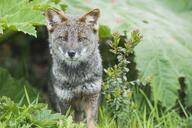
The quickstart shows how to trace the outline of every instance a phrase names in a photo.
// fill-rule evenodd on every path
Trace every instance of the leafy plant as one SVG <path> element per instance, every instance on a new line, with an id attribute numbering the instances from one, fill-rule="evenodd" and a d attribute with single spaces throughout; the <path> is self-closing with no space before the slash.
<path id="1" fill-rule="evenodd" d="M 192 71 L 190 67 L 192 63 L 191 59 L 192 55 L 191 51 L 192 47 L 191 43 L 192 39 L 192 25 L 191 27 L 192 18 L 191 11 L 192 5 L 190 0 L 175 0 L 164 0 L 160 1 L 156 0 L 140 0 L 128 1 L 124 0 L 118 1 L 113 0 L 99 1 L 87 1 L 83 3 L 79 0 L 63 1 L 69 5 L 69 12 L 72 13 L 82 11 L 89 10 L 97 5 L 101 10 L 101 23 L 99 33 L 101 39 L 112 36 L 113 41 L 108 43 L 112 52 L 117 58 L 117 64 L 106 69 L 106 76 L 104 80 L 103 87 L 104 102 L 99 112 L 99 122 L 98 127 L 105 128 L 129 127 L 134 128 L 148 128 L 161 127 L 165 128 L 186 127 L 191 127 L 192 116 L 185 109 L 185 105 L 192 106 L 192 76 Z M 0 69 L 0 96 L 9 96 L 14 102 L 5 97 L 0 97 L 0 127 L 53 127 L 66 128 L 85 127 L 84 124 L 73 124 L 71 116 L 53 113 L 48 109 L 46 105 L 38 103 L 38 99 L 34 100 L 37 95 L 37 91 L 31 88 L 26 80 L 15 80 L 5 69 Z M 0 33 L 3 33 L 6 29 L 17 30 L 34 36 L 37 34 L 34 26 L 46 24 L 42 12 L 49 7 L 54 7 L 66 10 L 67 5 L 58 0 L 8 0 L 10 1 L 0 0 Z M 152 90 L 150 95 L 156 103 L 154 105 L 141 89 L 142 94 L 147 102 L 141 109 L 137 105 L 133 100 L 133 90 L 131 90 L 132 82 L 127 81 L 127 74 L 129 70 L 127 67 L 128 63 L 127 58 L 129 54 L 133 52 L 135 46 L 134 52 L 136 56 L 135 60 L 139 71 L 139 79 L 150 84 Z M 126 40 L 126 35 L 122 36 L 122 32 L 111 35 L 111 31 L 123 31 L 130 28 L 139 28 L 144 36 L 141 44 L 139 44 L 141 37 L 137 30 L 132 33 L 130 39 Z M 179 96 L 179 90 L 185 91 L 185 103 L 178 102 L 180 109 L 174 107 Z M 158 106 L 159 101 L 167 108 L 171 107 L 173 109 L 165 110 Z M 179 79 L 183 77 L 183 82 L 180 86 Z M 28 95 L 24 96 L 25 91 L 30 90 Z M 30 102 L 31 97 L 34 101 Z M 181 111 L 181 115 L 177 114 Z"/>
<path id="2" fill-rule="evenodd" d="M 188 106 L 192 105 L 192 85 L 192 70 L 188 67 L 190 67 L 192 62 L 190 58 L 192 58 L 191 45 L 192 39 L 191 32 L 192 34 L 192 24 L 191 26 L 192 18 L 191 11 L 192 5 L 190 0 L 183 1 L 181 0 L 177 0 L 177 2 L 174 0 L 161 0 L 163 1 L 155 0 L 135 0 L 129 1 L 125 0 L 117 1 L 109 1 L 111 0 L 103 1 L 88 1 L 81 6 L 81 4 L 77 4 L 82 2 L 78 0 L 74 0 L 72 1 L 66 1 L 69 7 L 68 11 L 72 12 L 76 12 L 85 10 L 89 10 L 90 8 L 99 7 L 101 10 L 101 23 L 109 26 L 114 31 L 122 31 L 127 30 L 130 28 L 139 28 L 142 34 L 145 38 L 143 39 L 142 43 L 135 47 L 136 63 L 136 67 L 139 72 L 139 79 L 140 79 L 149 83 L 152 89 L 151 93 L 151 98 L 157 103 L 160 101 L 162 105 L 168 108 L 174 106 L 179 96 L 178 90 L 181 90 L 180 84 L 178 79 L 182 77 L 186 86 L 184 87 L 185 97 L 185 104 Z"/>
<path id="3" fill-rule="evenodd" d="M 46 0 L 6 0 L 1 0 L 0 3 L 0 33 L 4 33 L 3 32 L 4 29 L 8 29 L 20 31 L 31 35 L 36 36 L 36 31 L 34 26 L 37 25 L 44 25 L 45 23 L 45 18 L 44 18 L 42 10 L 46 10 L 49 7 L 55 7 L 59 8 L 66 9 L 66 6 L 63 4 L 58 5 L 55 3 L 57 3 L 60 1 Z"/>
<path id="4" fill-rule="evenodd" d="M 26 90 L 31 90 L 29 91 L 30 99 L 34 100 L 37 96 L 38 95 L 38 91 L 31 87 L 27 81 L 23 79 L 17 80 L 12 77 L 8 72 L 7 70 L 0 68 L 0 96 L 7 96 L 9 97 L 13 100 L 18 103 L 22 101 L 24 103 L 28 102 L 27 101 L 24 94 L 25 94 L 24 88 L 25 86 Z"/>
<path id="5" fill-rule="evenodd" d="M 130 39 L 125 40 L 125 41 L 122 47 L 120 44 L 120 34 L 118 33 L 114 33 L 113 36 L 113 41 L 109 42 L 110 48 L 111 47 L 110 51 L 116 55 L 118 60 L 118 63 L 112 67 L 105 69 L 106 77 L 103 83 L 103 91 L 105 104 L 107 104 L 107 108 L 109 112 L 111 112 L 113 116 L 117 121 L 118 127 L 122 127 L 127 124 L 127 119 L 128 121 L 129 116 L 126 115 L 131 115 L 131 114 L 133 110 L 134 104 L 131 98 L 132 96 L 132 92 L 130 88 L 130 84 L 127 80 L 127 76 L 126 76 L 129 70 L 127 66 L 129 62 L 127 59 L 128 55 L 133 52 L 133 48 L 139 43 L 142 37 L 139 33 L 138 31 L 132 31 Z"/>
<path id="6" fill-rule="evenodd" d="M 13 102 L 10 98 L 4 97 L 0 97 L 0 126 L 4 128 L 10 127 L 25 128 L 56 128 L 54 127 L 61 128 L 83 128 L 86 126 L 83 124 L 74 124 L 71 116 L 65 116 L 58 113 L 53 114 L 47 107 L 47 105 L 38 103 L 38 99 L 34 100 L 34 102 L 30 103 L 28 104 L 30 105 L 25 105 L 21 106 Z"/>

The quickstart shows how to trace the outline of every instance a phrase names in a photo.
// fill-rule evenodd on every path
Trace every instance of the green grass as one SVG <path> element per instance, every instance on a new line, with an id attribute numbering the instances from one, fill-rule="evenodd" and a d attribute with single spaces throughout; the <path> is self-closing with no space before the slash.
<path id="1" fill-rule="evenodd" d="M 190 123 L 192 119 L 192 117 L 190 113 L 186 111 L 186 107 L 185 109 L 179 100 L 178 105 L 178 106 L 174 108 L 166 109 L 162 107 L 160 106 L 162 105 L 157 105 L 151 102 L 148 98 L 143 91 L 140 90 L 141 95 L 143 95 L 145 101 L 144 105 L 138 106 L 136 104 L 136 107 L 132 109 L 132 111 L 130 115 L 127 115 L 127 123 L 123 125 L 123 128 L 190 128 L 192 127 L 192 123 Z M 105 103 L 106 104 L 102 104 L 102 106 L 100 109 L 99 113 L 99 117 L 98 128 L 122 128 L 121 123 L 121 119 L 120 121 L 117 121 L 120 122 L 119 125 L 117 122 L 109 113 L 111 113 L 111 112 L 106 110 L 107 104 Z"/>
<path id="2" fill-rule="evenodd" d="M 25 88 L 25 97 L 28 103 L 23 105 L 22 100 L 23 102 L 23 99 L 18 103 L 13 102 L 10 98 L 4 96 L 0 97 L 0 128 L 83 128 L 86 126 L 83 123 L 77 124 L 73 122 L 72 116 L 68 115 L 69 114 L 63 115 L 62 115 L 59 113 L 55 113 L 49 109 L 48 110 L 47 104 L 43 104 L 38 102 L 38 98 L 32 101 L 30 101 L 30 98 L 26 90 Z"/>
<path id="3" fill-rule="evenodd" d="M 123 126 L 125 127 L 123 128 L 188 128 L 192 127 L 192 123 L 190 123 L 192 118 L 191 117 L 183 108 L 182 113 L 187 113 L 182 116 L 178 113 L 181 112 L 177 109 L 164 110 L 160 110 L 159 107 L 152 105 L 150 101 L 148 101 L 149 104 L 144 106 L 143 108 L 138 108 L 134 109 L 131 115 L 127 115 L 128 117 L 127 124 Z M 106 111 L 104 107 L 102 107 L 99 112 L 99 119 L 98 128 L 122 128 L 122 126 L 120 127 L 118 126 L 122 124 L 118 124 L 109 114 L 110 113 Z"/>
<path id="4" fill-rule="evenodd" d="M 59 113 L 55 113 L 48 109 L 47 104 L 43 104 L 38 102 L 38 97 L 34 101 L 30 101 L 30 99 L 25 88 L 25 93 L 28 104 L 24 105 L 20 105 L 23 103 L 14 103 L 10 98 L 4 97 L 0 97 L 0 128 L 7 128 L 11 127 L 18 128 L 84 128 L 87 126 L 83 123 L 79 124 L 73 123 L 72 116 L 68 115 L 62 115 Z M 181 104 L 179 105 L 182 109 L 183 117 L 180 116 L 177 109 L 164 110 L 160 110 L 157 106 L 152 105 L 152 104 L 146 97 L 147 104 L 141 108 L 137 107 L 133 110 L 131 115 L 127 115 L 128 119 L 126 124 L 122 127 L 127 128 L 186 128 L 192 126 L 191 121 L 192 117 L 187 113 Z M 97 128 L 123 128 L 119 127 L 120 123 L 118 124 L 116 120 L 110 114 L 110 112 L 104 107 L 108 104 L 102 104 L 99 110 L 99 119 L 97 124 Z"/>
<path id="5" fill-rule="evenodd" d="M 123 57 L 125 49 L 121 47 L 118 47 L 120 34 L 116 33 L 114 36 L 114 49 L 120 50 L 119 58 L 118 62 L 118 66 L 110 67 L 106 73 L 108 74 L 104 80 L 103 87 L 103 100 L 100 106 L 99 113 L 99 119 L 97 123 L 97 128 L 192 128 L 192 117 L 181 102 L 178 102 L 178 105 L 174 108 L 167 108 L 163 107 L 158 103 L 153 103 L 146 95 L 142 90 L 138 88 L 138 94 L 132 87 L 133 85 L 127 83 L 127 80 L 125 80 L 126 73 L 128 73 L 128 70 L 122 70 L 127 67 L 125 63 L 121 58 Z M 68 114 L 62 116 L 60 113 L 56 113 L 50 110 L 47 103 L 41 103 L 38 97 L 34 99 L 36 95 L 26 92 L 32 88 L 25 86 L 23 90 L 24 83 L 16 80 L 6 71 L 1 69 L 0 71 L 2 78 L 0 83 L 1 83 L 6 91 L 1 90 L 2 97 L 0 97 L 0 128 L 85 128 L 87 124 L 83 123 L 77 124 L 73 122 L 72 116 Z M 12 99 L 3 96 L 8 90 L 10 91 L 9 95 L 5 95 L 12 98 Z M 14 99 L 19 92 L 21 98 Z M 129 50 L 130 46 L 126 45 L 128 50 Z M 140 104 L 140 100 L 145 101 Z M 138 36 L 137 32 L 132 36 L 136 35 Z M 8 89 L 14 85 L 14 88 Z M 141 97 L 136 97 L 140 95 Z M 132 107 L 132 103 L 134 104 Z"/>

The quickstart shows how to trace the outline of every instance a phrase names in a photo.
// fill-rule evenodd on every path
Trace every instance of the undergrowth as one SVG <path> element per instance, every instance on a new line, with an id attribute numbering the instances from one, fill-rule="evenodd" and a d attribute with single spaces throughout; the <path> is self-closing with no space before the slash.
<path id="1" fill-rule="evenodd" d="M 79 124 L 77 124 L 73 123 L 73 121 L 72 116 L 67 115 L 69 114 L 63 115 L 62 115 L 59 113 L 53 113 L 49 108 L 48 110 L 47 104 L 39 103 L 37 98 L 33 101 L 31 102 L 27 92 L 25 88 L 25 96 L 28 102 L 28 104 L 24 105 L 22 105 L 22 99 L 20 103 L 15 103 L 9 98 L 4 96 L 0 98 L 0 128 L 84 128 L 85 126 L 83 123 Z"/>
<path id="2" fill-rule="evenodd" d="M 138 88 L 139 92 L 144 98 L 145 104 L 140 106 L 135 102 L 134 95 L 136 95 L 133 86 L 137 86 L 137 84 L 143 84 L 141 83 L 135 83 L 135 81 L 128 81 L 126 77 L 130 70 L 127 67 L 130 62 L 127 59 L 130 53 L 133 53 L 133 49 L 140 41 L 142 37 L 138 31 L 132 31 L 130 38 L 124 37 L 122 42 L 120 41 L 121 37 L 119 33 L 113 34 L 112 41 L 109 42 L 110 50 L 117 58 L 117 64 L 104 70 L 106 74 L 104 79 L 103 84 L 102 92 L 103 96 L 99 111 L 99 119 L 97 123 L 97 128 L 188 128 L 192 127 L 192 122 L 191 124 L 192 117 L 185 109 L 181 103 L 179 104 L 179 108 L 166 109 L 153 103 L 146 95 L 142 89 Z M 34 100 L 31 101 L 30 96 L 27 92 L 26 88 L 24 88 L 25 96 L 24 96 L 27 103 L 21 103 L 24 101 L 23 96 L 19 102 L 14 102 L 9 98 L 4 96 L 0 97 L 0 128 L 85 128 L 86 126 L 83 122 L 78 124 L 73 122 L 72 116 L 67 113 L 64 115 L 52 111 L 48 108 L 48 104 L 40 102 L 38 97 Z M 179 115 L 183 112 L 183 116 Z"/>

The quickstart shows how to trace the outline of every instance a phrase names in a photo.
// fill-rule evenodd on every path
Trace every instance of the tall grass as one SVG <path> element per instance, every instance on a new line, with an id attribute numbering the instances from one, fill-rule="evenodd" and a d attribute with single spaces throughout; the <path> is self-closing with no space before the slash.
<path id="1" fill-rule="evenodd" d="M 154 105 L 147 97 L 144 93 L 145 92 L 140 91 L 145 98 L 147 104 L 143 105 L 143 107 L 137 107 L 134 109 L 133 110 L 132 115 L 127 115 L 128 117 L 127 123 L 123 128 L 191 128 L 192 126 L 192 122 L 191 124 L 192 118 L 191 114 L 187 113 L 186 110 L 180 102 L 180 106 L 176 108 L 166 109 L 162 108 L 158 105 Z M 122 127 L 119 127 L 117 122 L 113 117 L 113 116 L 109 114 L 110 112 L 106 111 L 105 107 L 102 106 L 99 111 L 99 115 L 98 128 L 120 128 Z M 183 116 L 179 114 L 179 113 L 183 113 Z"/>
<path id="2" fill-rule="evenodd" d="M 25 88 L 25 98 L 27 98 L 28 104 L 22 106 L 21 103 L 15 103 L 8 98 L 4 97 L 0 97 L 0 128 L 14 128 L 12 127 L 21 128 L 84 128 L 87 126 L 83 123 L 77 124 L 72 121 L 72 116 L 68 115 L 62 115 L 58 113 L 55 113 L 48 109 L 46 104 L 39 103 L 38 98 L 34 101 L 30 101 L 30 98 Z M 183 113 L 184 113 L 182 118 L 178 113 L 178 109 L 177 108 L 166 110 L 160 109 L 157 105 L 153 105 L 143 92 L 141 91 L 145 98 L 147 104 L 142 107 L 137 107 L 132 111 L 132 115 L 127 115 L 128 117 L 127 124 L 122 127 L 125 128 L 192 128 L 192 116 L 186 112 L 182 104 L 180 102 L 180 107 Z M 108 104 L 102 104 L 99 110 L 99 118 L 97 124 L 97 128 L 121 128 L 117 122 L 110 113 L 105 107 Z M 22 98 L 20 102 L 22 102 Z"/>

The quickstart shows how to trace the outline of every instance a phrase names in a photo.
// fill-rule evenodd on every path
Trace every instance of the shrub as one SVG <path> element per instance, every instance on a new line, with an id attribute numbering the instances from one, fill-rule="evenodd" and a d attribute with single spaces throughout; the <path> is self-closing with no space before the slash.
<path id="1" fill-rule="evenodd" d="M 130 88 L 131 84 L 128 80 L 127 82 L 127 76 L 126 76 L 129 71 L 128 67 L 126 66 L 130 63 L 127 59 L 130 53 L 133 53 L 133 49 L 140 41 L 142 37 L 139 33 L 138 31 L 132 31 L 130 39 L 125 39 L 121 45 L 120 42 L 120 34 L 118 33 L 114 33 L 112 42 L 109 42 L 110 47 L 111 47 L 110 51 L 115 55 L 117 56 L 117 64 L 116 64 L 112 67 L 105 69 L 106 76 L 103 83 L 103 88 L 104 100 L 106 107 L 116 120 L 119 127 L 122 127 L 127 124 L 129 119 L 132 114 L 133 108 L 134 108 L 134 104 L 132 100 L 132 92 Z"/>
<path id="2" fill-rule="evenodd" d="M 52 113 L 52 111 L 47 108 L 47 105 L 39 103 L 37 99 L 31 103 L 30 103 L 27 105 L 20 105 L 15 103 L 9 98 L 2 96 L 4 97 L 0 97 L 0 127 L 6 128 L 10 127 L 11 128 L 15 127 L 18 128 L 83 128 L 86 126 L 83 124 L 77 124 L 73 123 L 72 117 L 70 116 L 61 115 L 60 113 Z"/>

